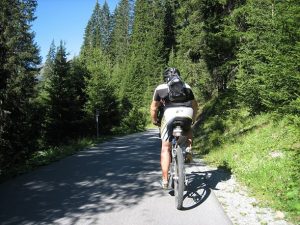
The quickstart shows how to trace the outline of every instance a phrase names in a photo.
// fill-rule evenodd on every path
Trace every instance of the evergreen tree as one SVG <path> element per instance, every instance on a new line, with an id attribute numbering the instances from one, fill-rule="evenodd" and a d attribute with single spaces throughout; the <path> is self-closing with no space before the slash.
<path id="1" fill-rule="evenodd" d="M 276 23 L 276 33 L 280 37 L 277 47 L 279 51 L 278 57 L 272 57 L 273 60 L 272 65 L 272 72 L 267 82 L 270 89 L 271 94 L 264 93 L 266 106 L 274 110 L 280 109 L 277 111 L 284 113 L 292 113 L 299 116 L 300 110 L 300 70 L 299 72 L 300 64 L 300 29 L 299 24 L 300 6 L 300 2 L 295 0 L 288 1 L 273 2 L 273 16 Z M 278 91 L 279 91 L 283 94 L 278 99 Z M 270 103 L 276 103 L 271 105 Z"/>
<path id="2" fill-rule="evenodd" d="M 107 53 L 108 53 L 110 43 L 112 28 L 112 17 L 106 0 L 102 8 L 102 20 L 101 33 L 103 50 Z"/>
<path id="3" fill-rule="evenodd" d="M 171 24 L 176 28 L 174 32 L 175 34 L 175 41 L 176 45 L 172 47 L 171 58 L 173 60 L 168 62 L 169 66 L 173 66 L 180 69 L 183 79 L 192 86 L 197 99 L 205 101 L 211 97 L 215 87 L 211 74 L 208 69 L 208 65 L 205 59 L 206 41 L 205 39 L 206 33 L 204 26 L 205 21 L 203 17 L 202 11 L 204 11 L 205 4 L 200 1 L 171 1 L 170 8 L 171 12 L 174 16 L 174 20 Z"/>
<path id="4" fill-rule="evenodd" d="M 244 1 L 213 1 L 197 0 L 192 2 L 181 1 L 177 10 L 177 43 L 178 43 L 176 52 L 178 64 L 183 68 L 183 76 L 188 75 L 187 79 L 190 83 L 194 84 L 196 88 L 201 94 L 200 99 L 206 100 L 216 93 L 222 94 L 230 88 L 234 88 L 234 79 L 237 69 L 236 51 L 237 47 L 236 45 L 238 38 L 236 34 L 228 24 L 231 18 L 231 12 L 236 8 L 243 4 Z"/>
<path id="5" fill-rule="evenodd" d="M 51 43 L 48 53 L 46 57 L 46 59 L 43 72 L 43 80 L 47 80 L 47 79 L 49 76 L 49 74 L 52 74 L 53 65 L 55 60 L 56 52 L 56 48 L 54 40 Z"/>
<path id="6" fill-rule="evenodd" d="M 81 61 L 77 57 L 70 61 L 67 60 L 67 54 L 63 42 L 61 42 L 58 48 L 55 48 L 54 40 L 50 46 L 49 52 L 42 73 L 42 78 L 39 83 L 39 96 L 38 100 L 42 109 L 40 116 L 44 118 L 43 125 L 43 144 L 58 145 L 64 143 L 69 139 L 87 135 L 88 131 L 84 119 L 84 106 L 86 99 L 84 91 L 85 87 L 85 80 L 89 75 L 88 71 Z M 55 132 L 57 128 L 59 128 L 59 132 Z M 57 136 L 61 136 L 60 140 Z"/>
<path id="7" fill-rule="evenodd" d="M 98 1 L 97 1 L 94 9 L 90 19 L 89 19 L 86 29 L 85 27 L 84 41 L 83 45 L 81 48 L 81 54 L 85 54 L 85 51 L 88 51 L 88 49 L 96 47 L 104 49 L 103 48 L 103 37 L 101 33 L 102 30 L 103 32 L 103 19 L 102 10 L 100 5 Z"/>
<path id="8" fill-rule="evenodd" d="M 120 91 L 125 84 L 125 81 L 127 68 L 130 62 L 129 59 L 129 54 L 131 38 L 132 28 L 132 9 L 133 5 L 132 1 L 126 0 L 121 0 L 118 5 L 119 6 L 115 9 L 114 16 L 114 23 L 111 39 L 110 54 L 113 64 L 112 79 L 112 83 L 115 87 L 115 90 L 118 90 L 116 94 L 120 99 L 124 96 L 124 92 Z M 122 111 L 126 111 L 124 108 Z M 119 100 L 122 102 L 123 100 Z"/>
<path id="9" fill-rule="evenodd" d="M 164 57 L 165 53 L 164 42 L 165 41 L 164 24 L 165 13 L 163 1 L 142 1 L 136 0 L 135 13 L 132 37 L 131 52 L 129 71 L 126 78 L 128 82 L 125 82 L 124 91 L 134 106 L 140 107 L 142 102 L 144 107 L 148 109 L 154 88 L 161 79 L 161 74 L 165 61 Z M 144 13 L 146 12 L 152 12 L 150 13 Z"/>
<path id="10" fill-rule="evenodd" d="M 38 54 L 38 49 L 34 41 L 34 34 L 31 30 L 31 24 L 34 19 L 34 12 L 37 4 L 35 0 L 24 0 L 20 1 L 14 0 L 2 0 L 0 3 L 0 68 L 0 157 L 0 171 L 12 166 L 14 164 L 23 160 L 35 150 L 36 136 L 39 132 L 37 123 L 39 122 L 36 117 L 36 109 L 33 100 L 35 96 L 35 92 L 34 85 L 36 84 L 37 66 L 40 61 Z"/>
<path id="11" fill-rule="evenodd" d="M 46 143 L 53 145 L 57 145 L 65 142 L 70 135 L 71 122 L 74 117 L 74 112 L 72 108 L 73 103 L 72 99 L 74 95 L 72 87 L 72 81 L 70 74 L 70 65 L 67 59 L 67 55 L 65 47 L 62 41 L 56 51 L 55 59 L 53 63 L 52 74 L 49 74 L 49 85 L 46 90 L 49 96 L 46 103 L 47 107 L 46 114 L 44 132 L 44 136 Z"/>
<path id="12" fill-rule="evenodd" d="M 99 110 L 100 114 L 99 116 L 101 129 L 104 132 L 110 131 L 114 124 L 118 123 L 117 109 L 118 105 L 114 92 L 114 86 L 112 85 L 112 65 L 109 53 L 109 48 L 111 41 L 112 21 L 107 2 L 105 2 L 103 8 L 101 8 L 97 1 L 95 8 L 86 28 L 85 39 L 81 52 L 81 60 L 85 65 L 89 73 L 89 77 L 86 81 L 85 93 L 87 97 L 87 101 L 85 105 L 85 113 L 86 111 L 88 121 L 94 121 L 95 110 Z M 89 40 L 99 40 L 99 44 L 89 44 Z M 93 30 L 97 30 L 97 32 L 90 32 Z"/>
<path id="13" fill-rule="evenodd" d="M 44 129 L 45 125 L 46 113 L 50 99 L 49 92 L 48 90 L 51 88 L 51 78 L 53 75 L 54 71 L 53 71 L 56 54 L 56 48 L 54 40 L 51 43 L 48 53 L 46 57 L 46 60 L 44 64 L 41 68 L 39 81 L 36 86 L 37 92 L 38 94 L 36 100 L 40 110 L 41 126 L 42 127 L 41 131 L 41 137 L 39 137 L 42 141 L 43 137 Z M 38 147 L 42 148 L 45 147 L 41 145 Z"/>
<path id="14" fill-rule="evenodd" d="M 131 16 L 131 5 L 132 3 L 128 0 L 121 0 L 118 6 L 115 10 L 114 17 L 114 25 L 112 33 L 111 42 L 110 52 L 112 56 L 112 58 L 115 64 L 123 62 L 128 54 L 130 43 L 130 38 L 132 25 Z"/>
<path id="15" fill-rule="evenodd" d="M 299 95 L 300 79 L 298 68 L 299 68 L 299 54 L 297 53 L 297 42 L 299 42 L 299 30 L 295 29 L 297 26 L 294 17 L 300 9 L 299 2 L 295 1 L 283 2 L 266 1 L 262 2 L 253 0 L 246 3 L 235 15 L 235 19 L 242 22 L 237 28 L 239 32 L 241 41 L 239 50 L 237 56 L 238 56 L 239 68 L 237 78 L 237 89 L 242 101 L 251 108 L 253 112 L 258 112 L 268 110 L 278 110 L 283 111 L 290 110 L 293 112 L 299 112 L 299 103 L 296 102 Z"/>
<path id="16" fill-rule="evenodd" d="M 85 103 L 86 105 L 87 97 L 85 91 L 85 82 L 87 78 L 88 80 L 90 75 L 84 63 L 78 58 L 73 58 L 70 63 L 70 72 L 69 70 L 70 78 L 70 88 L 69 93 L 71 102 L 70 107 L 71 115 L 69 118 L 71 122 L 71 128 L 70 135 L 75 138 L 79 136 L 81 137 L 90 134 L 89 131 L 90 130 L 89 125 L 85 120 L 86 116 L 84 109 Z"/>
<path id="17" fill-rule="evenodd" d="M 90 74 L 90 78 L 86 80 L 86 89 L 87 101 L 85 107 L 87 114 L 89 120 L 94 120 L 94 117 L 96 110 L 99 110 L 99 114 L 100 126 L 102 132 L 106 132 L 110 131 L 113 126 L 118 123 L 117 112 L 117 102 L 116 98 L 114 94 L 114 88 L 111 84 L 111 64 L 108 56 L 99 48 L 95 48 L 90 50 L 88 55 L 84 58 L 85 63 Z"/>
<path id="18" fill-rule="evenodd" d="M 40 76 L 41 74 L 40 81 L 37 88 L 39 92 L 38 99 L 40 103 L 40 104 L 45 106 L 45 99 L 46 99 L 50 96 L 46 95 L 48 94 L 46 90 L 49 86 L 50 78 L 51 77 L 53 73 L 53 69 L 55 58 L 56 52 L 56 48 L 54 40 L 51 43 L 48 53 L 46 57 L 46 60 L 42 69 L 41 68 Z"/>
<path id="19" fill-rule="evenodd" d="M 102 8 L 101 7 L 98 1 L 97 0 L 95 7 L 91 16 L 85 29 L 84 40 L 83 46 L 81 48 L 81 54 L 83 54 L 91 48 L 102 48 L 100 49 L 108 54 L 111 39 L 112 25 L 112 16 L 110 12 L 109 7 L 106 1 L 105 2 Z"/>
<path id="20" fill-rule="evenodd" d="M 179 5 L 177 1 L 172 1 L 166 1 L 165 6 L 164 30 L 165 34 L 165 41 L 164 45 L 165 49 L 165 56 L 166 62 L 169 58 L 170 53 L 174 54 L 174 50 L 176 47 L 176 11 Z"/>

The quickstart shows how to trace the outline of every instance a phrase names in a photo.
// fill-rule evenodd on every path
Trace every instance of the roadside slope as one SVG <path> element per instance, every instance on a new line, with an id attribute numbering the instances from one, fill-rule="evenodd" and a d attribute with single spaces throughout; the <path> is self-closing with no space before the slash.
<path id="1" fill-rule="evenodd" d="M 250 195 L 256 197 L 258 201 L 253 203 L 255 205 L 262 205 L 266 207 L 271 207 L 281 215 L 280 217 L 285 217 L 294 222 L 299 224 L 300 200 L 299 174 L 300 154 L 300 138 L 299 119 L 296 117 L 291 117 L 279 118 L 269 114 L 264 114 L 253 117 L 244 112 L 237 117 L 233 118 L 232 115 L 227 117 L 214 116 L 208 117 L 206 119 L 196 132 L 196 149 L 205 150 L 205 160 L 219 167 L 223 167 L 231 171 L 238 181 L 246 187 Z"/>

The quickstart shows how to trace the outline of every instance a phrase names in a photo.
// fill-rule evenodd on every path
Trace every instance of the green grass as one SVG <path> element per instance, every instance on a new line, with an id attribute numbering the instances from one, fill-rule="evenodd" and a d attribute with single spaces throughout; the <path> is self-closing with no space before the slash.
<path id="1" fill-rule="evenodd" d="M 217 122 L 215 117 L 208 119 L 202 127 L 202 131 L 197 133 L 200 135 L 196 140 L 197 147 L 203 147 L 203 137 L 208 139 L 204 142 L 208 144 L 210 149 L 204 149 L 205 153 L 209 153 L 204 158 L 209 162 L 218 166 L 225 167 L 231 170 L 237 177 L 239 181 L 248 186 L 252 194 L 260 200 L 261 204 L 286 212 L 289 219 L 295 222 L 299 222 L 300 217 L 300 133 L 299 118 L 295 117 L 287 118 L 274 118 L 274 116 L 267 114 L 254 117 L 250 117 L 246 112 L 241 111 L 238 117 L 234 118 L 231 113 L 230 119 L 219 118 Z"/>

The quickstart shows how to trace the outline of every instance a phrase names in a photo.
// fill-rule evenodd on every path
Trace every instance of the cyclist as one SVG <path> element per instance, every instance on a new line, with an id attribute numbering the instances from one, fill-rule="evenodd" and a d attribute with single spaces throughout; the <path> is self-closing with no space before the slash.
<path id="1" fill-rule="evenodd" d="M 163 77 L 164 83 L 157 86 L 154 92 L 153 99 L 150 107 L 150 111 L 152 122 L 155 125 L 160 126 L 160 134 L 162 143 L 161 146 L 161 157 L 160 161 L 162 172 L 162 187 L 167 190 L 168 184 L 168 173 L 169 167 L 171 160 L 171 135 L 172 130 L 168 123 L 174 118 L 174 111 L 177 108 L 186 109 L 186 117 L 191 117 L 194 123 L 197 112 L 198 106 L 193 93 L 189 85 L 185 83 L 183 85 L 184 94 L 185 98 L 178 101 L 174 102 L 170 100 L 170 89 L 168 83 L 175 77 L 180 77 L 180 73 L 178 69 L 174 68 L 168 68 L 163 72 Z M 191 128 L 187 131 L 188 142 L 188 146 L 186 150 L 187 152 L 191 152 L 192 136 L 192 132 Z M 164 109 L 162 121 L 158 121 L 157 112 L 162 105 Z"/>

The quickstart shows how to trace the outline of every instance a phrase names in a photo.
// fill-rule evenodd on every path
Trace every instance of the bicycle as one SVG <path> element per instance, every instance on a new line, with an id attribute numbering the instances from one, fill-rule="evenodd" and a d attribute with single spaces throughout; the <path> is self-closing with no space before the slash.
<path id="1" fill-rule="evenodd" d="M 170 169 L 169 174 L 169 183 L 174 190 L 175 201 L 175 205 L 178 210 L 182 209 L 183 205 L 184 192 L 187 185 L 187 182 L 184 162 L 185 162 L 187 142 L 187 138 L 185 135 L 185 131 L 191 127 L 192 121 L 190 118 L 183 118 L 177 117 L 179 118 L 175 118 L 172 124 L 173 129 L 172 134 L 172 140 L 171 145 L 172 143 L 171 153 L 172 157 Z"/>

